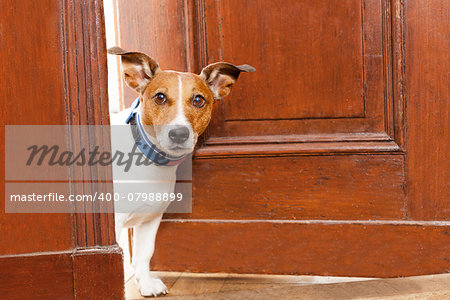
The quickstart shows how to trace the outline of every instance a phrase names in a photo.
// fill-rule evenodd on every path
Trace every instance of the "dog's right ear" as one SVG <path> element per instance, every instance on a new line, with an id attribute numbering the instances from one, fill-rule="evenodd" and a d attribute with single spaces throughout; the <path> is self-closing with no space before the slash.
<path id="1" fill-rule="evenodd" d="M 159 71 L 159 64 L 154 60 L 145 54 L 138 52 L 129 52 L 124 50 L 119 47 L 115 47 L 108 49 L 108 53 L 121 56 L 122 67 L 124 75 L 124 78 L 128 86 L 134 89 L 140 93 L 143 92 L 145 87 L 153 76 Z"/>

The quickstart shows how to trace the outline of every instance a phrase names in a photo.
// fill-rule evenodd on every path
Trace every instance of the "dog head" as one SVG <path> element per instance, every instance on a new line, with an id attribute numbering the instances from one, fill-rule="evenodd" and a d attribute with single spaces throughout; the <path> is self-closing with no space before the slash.
<path id="1" fill-rule="evenodd" d="M 142 122 L 149 134 L 154 137 L 167 154 L 178 156 L 192 152 L 199 136 L 206 128 L 210 121 L 214 102 L 225 97 L 231 92 L 231 88 L 238 78 L 241 72 L 255 72 L 254 68 L 248 65 L 242 65 L 236 66 L 230 63 L 220 62 L 211 64 L 204 68 L 200 74 L 187 73 L 161 70 L 158 63 L 144 53 L 136 52 L 128 52 L 118 47 L 108 49 L 108 53 L 121 56 L 123 76 L 128 86 L 140 93 L 140 112 Z"/>

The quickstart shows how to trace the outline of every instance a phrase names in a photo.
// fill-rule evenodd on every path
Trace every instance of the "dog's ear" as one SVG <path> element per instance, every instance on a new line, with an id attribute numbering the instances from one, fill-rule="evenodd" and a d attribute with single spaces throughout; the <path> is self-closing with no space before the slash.
<path id="1" fill-rule="evenodd" d="M 236 66 L 232 64 L 224 62 L 217 62 L 209 65 L 203 69 L 200 75 L 206 82 L 209 86 L 214 95 L 214 99 L 217 100 L 222 99 L 228 95 L 231 91 L 232 86 L 238 78 L 241 72 L 254 72 L 255 68 L 249 65 L 242 65 Z"/>
<path id="2" fill-rule="evenodd" d="M 124 50 L 119 47 L 115 47 L 108 49 L 108 53 L 121 56 L 122 67 L 125 80 L 128 86 L 134 89 L 139 92 L 143 92 L 144 88 L 150 80 L 159 70 L 159 64 L 154 60 L 145 54 L 138 52 L 129 52 Z"/>

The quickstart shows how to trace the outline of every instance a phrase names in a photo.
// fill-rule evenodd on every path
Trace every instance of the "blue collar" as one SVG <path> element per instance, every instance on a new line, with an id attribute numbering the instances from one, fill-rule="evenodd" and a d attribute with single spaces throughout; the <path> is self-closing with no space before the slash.
<path id="1" fill-rule="evenodd" d="M 154 163 L 159 166 L 172 166 L 177 165 L 181 163 L 186 159 L 186 155 L 175 157 L 168 154 L 157 148 L 155 144 L 150 141 L 147 136 L 141 122 L 140 117 L 136 110 L 140 103 L 140 98 L 137 98 L 133 103 L 131 108 L 131 112 L 125 122 L 130 125 L 133 137 L 138 148 L 145 157 Z"/>

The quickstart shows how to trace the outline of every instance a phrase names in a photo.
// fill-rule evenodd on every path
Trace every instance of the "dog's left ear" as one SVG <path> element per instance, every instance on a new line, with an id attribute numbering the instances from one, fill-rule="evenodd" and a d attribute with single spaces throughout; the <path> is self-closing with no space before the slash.
<path id="1" fill-rule="evenodd" d="M 222 99 L 228 95 L 231 91 L 232 86 L 238 78 L 241 72 L 253 72 L 257 69 L 247 64 L 236 66 L 230 63 L 222 62 L 217 62 L 209 65 L 203 69 L 200 75 L 206 82 L 209 86 L 214 95 L 214 99 L 217 100 Z"/>

